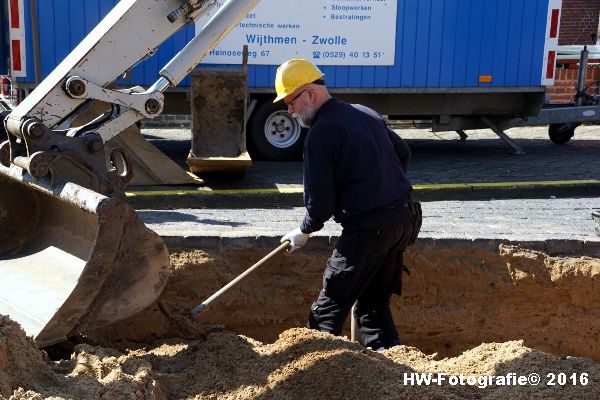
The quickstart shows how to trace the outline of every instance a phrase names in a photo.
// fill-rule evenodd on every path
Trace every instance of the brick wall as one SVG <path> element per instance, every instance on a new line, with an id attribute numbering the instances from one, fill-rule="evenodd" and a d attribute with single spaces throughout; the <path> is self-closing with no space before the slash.
<path id="1" fill-rule="evenodd" d="M 554 86 L 547 87 L 547 94 L 551 96 L 550 103 L 567 103 L 572 102 L 576 92 L 578 69 L 572 68 L 556 68 L 555 82 Z M 589 68 L 587 72 L 586 81 L 586 85 L 596 81 L 600 80 L 600 68 Z M 588 89 L 588 93 L 594 94 L 598 94 L 598 86 L 592 86 Z"/>
<path id="2" fill-rule="evenodd" d="M 559 45 L 572 45 L 595 44 L 592 40 L 590 34 L 597 32 L 600 13 L 600 0 L 562 0 L 562 12 L 560 24 L 560 28 Z"/>

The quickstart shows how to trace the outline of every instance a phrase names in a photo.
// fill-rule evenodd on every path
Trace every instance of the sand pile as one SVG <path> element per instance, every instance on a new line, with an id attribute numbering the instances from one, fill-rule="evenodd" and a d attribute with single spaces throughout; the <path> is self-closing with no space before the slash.
<path id="1" fill-rule="evenodd" d="M 478 398 L 483 399 L 577 399 L 600 398 L 600 365 L 591 360 L 600 361 L 600 257 L 557 255 L 511 246 L 488 246 L 484 243 L 463 247 L 415 247 L 405 256 L 412 273 L 406 277 L 403 296 L 392 298 L 392 307 L 402 340 L 407 344 L 378 354 L 344 339 L 296 327 L 305 325 L 308 308 L 321 286 L 323 266 L 330 252 L 309 250 L 295 256 L 283 255 L 271 261 L 197 320 L 198 335 L 189 335 L 190 340 L 170 339 L 182 334 L 156 304 L 131 318 L 88 334 L 88 339 L 102 345 L 78 345 L 67 359 L 51 362 L 13 322 L 0 315 L 0 400 L 35 399 L 269 399 L 293 398 L 396 399 Z M 171 252 L 172 275 L 161 299 L 190 308 L 208 297 L 265 254 L 262 250 L 218 251 L 186 250 Z M 203 337 L 206 326 L 221 325 L 234 332 L 215 331 Z M 539 375 L 539 385 L 527 384 L 533 373 Z M 561 354 L 590 358 L 566 357 Z"/>
<path id="2" fill-rule="evenodd" d="M 30 381 L 35 377 L 39 377 L 44 368 L 44 360 L 41 353 L 36 349 L 32 340 L 26 337 L 20 326 L 7 317 L 0 315 L 0 394 L 12 393 L 11 388 L 20 386 Z"/>
<path id="3" fill-rule="evenodd" d="M 20 326 L 6 317 L 0 315 L 0 400 L 7 398 L 12 400 L 53 398 L 58 399 L 165 399 L 152 376 L 152 366 L 141 359 L 130 357 L 116 350 L 82 345 L 76 347 L 71 359 L 59 362 L 52 362 L 46 357 L 46 353 L 38 350 L 32 340 L 26 336 Z"/>
<path id="4" fill-rule="evenodd" d="M 161 341 L 148 346 L 119 345 L 116 349 L 79 344 L 69 360 L 42 362 L 42 355 L 15 325 L 4 318 L 1 333 L 11 332 L 1 336 L 2 349 L 18 349 L 11 356 L 9 365 L 3 360 L 0 399 L 153 399 L 280 399 L 284 398 L 363 399 L 450 399 L 473 398 L 492 399 L 521 398 L 525 399 L 550 398 L 586 399 L 600 397 L 600 366 L 589 359 L 554 356 L 527 348 L 519 341 L 481 345 L 455 358 L 439 359 L 434 355 L 426 355 L 413 347 L 399 346 L 382 353 L 377 353 L 344 339 L 302 328 L 284 331 L 274 343 L 266 344 L 229 332 L 210 333 L 205 340 L 188 341 L 178 340 Z M 482 375 L 527 376 L 534 372 L 540 375 L 542 381 L 538 386 L 492 385 L 485 388 L 467 384 L 469 377 Z M 427 385 L 409 381 L 413 373 L 447 373 L 445 383 Z M 554 386 L 547 386 L 550 374 L 562 373 L 567 377 L 566 382 L 557 378 Z M 457 378 L 462 374 L 465 383 L 452 385 L 449 381 L 451 375 Z M 26 371 L 39 371 L 27 376 Z M 571 376 L 577 377 L 574 385 Z"/>

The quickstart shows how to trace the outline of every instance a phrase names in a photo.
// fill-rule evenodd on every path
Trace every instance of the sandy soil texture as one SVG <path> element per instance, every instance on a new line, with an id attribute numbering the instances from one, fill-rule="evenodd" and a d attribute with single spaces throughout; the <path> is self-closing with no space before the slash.
<path id="1" fill-rule="evenodd" d="M 416 246 L 407 252 L 405 259 L 411 273 L 404 276 L 403 297 L 393 296 L 391 304 L 403 344 L 413 346 L 428 354 L 435 353 L 445 356 L 456 356 L 483 343 L 523 340 L 525 346 L 553 354 L 588 357 L 600 362 L 600 259 L 580 256 L 551 256 L 542 252 L 509 246 L 501 246 L 495 249 L 454 247 L 425 248 Z M 187 329 L 183 332 L 161 313 L 157 304 L 134 317 L 95 332 L 94 339 L 123 340 L 144 342 L 172 336 L 198 337 L 206 326 L 223 325 L 229 330 L 265 342 L 272 342 L 285 330 L 306 325 L 308 309 L 320 289 L 322 274 L 329 252 L 323 251 L 280 255 L 242 282 L 197 320 L 197 330 Z M 172 276 L 161 299 L 189 308 L 193 308 L 267 253 L 257 251 L 196 251 L 171 251 Z"/>
<path id="2" fill-rule="evenodd" d="M 232 291 L 210 310 L 182 328 L 162 312 L 158 304 L 129 319 L 87 334 L 88 344 L 80 344 L 60 361 L 51 361 L 45 352 L 39 351 L 16 323 L 0 315 L 0 400 L 35 399 L 304 399 L 309 398 L 338 399 L 508 399 L 588 399 L 600 397 L 600 302 L 600 259 L 576 256 L 551 256 L 542 252 L 507 245 L 494 249 L 484 247 L 416 247 L 407 252 L 406 262 L 412 273 L 405 277 L 403 297 L 394 297 L 392 307 L 404 344 L 379 354 L 348 340 L 303 328 L 308 308 L 320 287 L 322 269 L 329 252 L 308 252 L 278 257 Z M 265 254 L 257 250 L 221 251 L 171 251 L 172 276 L 160 301 L 192 308 Z M 444 382 L 427 385 L 418 383 L 416 373 L 444 374 Z M 538 373 L 539 385 L 519 384 L 518 377 L 525 380 Z"/>
<path id="3" fill-rule="evenodd" d="M 44 360 L 41 353 L 35 349 L 35 345 L 31 339 L 26 337 L 20 326 L 12 321 L 7 317 L 0 315 L 0 394 L 11 392 L 11 388 L 17 386 L 22 382 L 27 382 L 40 374 L 44 367 Z"/>
<path id="4" fill-rule="evenodd" d="M 18 361 L 0 377 L 0 399 L 151 399 L 364 399 L 368 398 L 383 399 L 546 399 L 550 398 L 587 399 L 600 397 L 600 366 L 589 359 L 554 356 L 528 348 L 518 341 L 495 344 L 483 344 L 454 358 L 439 359 L 434 355 L 426 355 L 414 347 L 398 346 L 379 354 L 345 339 L 302 328 L 284 331 L 274 343 L 266 344 L 229 332 L 210 333 L 205 340 L 186 341 L 172 340 L 139 346 L 124 345 L 120 349 L 78 345 L 70 359 L 38 365 L 42 355 L 12 322 L 4 318 L 0 324 L 2 351 L 9 347 L 16 352 Z M 446 383 L 426 385 L 409 380 L 418 373 L 446 374 Z M 540 385 L 516 385 L 517 377 L 528 376 L 535 371 L 541 378 Z M 557 377 L 551 386 L 552 374 L 565 373 L 567 383 L 560 385 Z M 36 374 L 29 374 L 31 363 L 37 364 Z"/>

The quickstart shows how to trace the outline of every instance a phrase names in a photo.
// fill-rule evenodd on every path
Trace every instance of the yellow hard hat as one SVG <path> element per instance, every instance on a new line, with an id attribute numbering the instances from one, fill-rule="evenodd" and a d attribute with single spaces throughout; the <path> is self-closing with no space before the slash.
<path id="1" fill-rule="evenodd" d="M 324 75 L 319 69 L 310 62 L 304 59 L 291 59 L 279 66 L 276 73 L 275 82 L 275 87 L 277 96 L 273 102 L 276 102 L 295 92 L 300 87 L 306 84 L 311 83 L 323 77 Z"/>

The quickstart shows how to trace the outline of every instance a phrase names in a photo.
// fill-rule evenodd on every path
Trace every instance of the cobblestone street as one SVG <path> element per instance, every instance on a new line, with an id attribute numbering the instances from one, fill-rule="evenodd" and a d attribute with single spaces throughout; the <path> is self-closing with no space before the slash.
<path id="1" fill-rule="evenodd" d="M 396 131 L 407 141 L 414 155 L 408 172 L 413 184 L 436 184 L 492 182 L 526 182 L 578 180 L 594 180 L 600 178 L 600 125 L 578 126 L 574 137 L 566 145 L 556 145 L 548 139 L 547 127 L 514 128 L 507 131 L 508 135 L 518 143 L 527 153 L 523 155 L 513 155 L 509 147 L 490 130 L 467 131 L 468 139 L 462 143 L 455 132 L 432 132 L 428 129 L 401 129 Z M 242 179 L 207 179 L 207 186 L 213 189 L 302 187 L 302 162 L 265 162 L 257 161 Z M 145 129 L 143 133 L 150 136 L 153 143 L 183 165 L 189 151 L 190 131 L 185 129 Z"/>
<path id="2" fill-rule="evenodd" d="M 600 209 L 600 200 L 596 198 L 579 199 L 547 199 L 479 201 L 462 202 L 456 201 L 423 202 L 424 220 L 420 237 L 438 239 L 501 239 L 513 241 L 538 241 L 553 240 L 600 241 L 599 237 L 595 235 L 591 215 L 592 209 Z M 305 210 L 299 207 L 287 209 L 202 210 L 198 209 L 162 210 L 141 210 L 137 212 L 147 225 L 162 236 L 235 238 L 278 237 L 295 228 L 303 216 Z M 338 237 L 342 228 L 330 220 L 315 236 Z"/>

